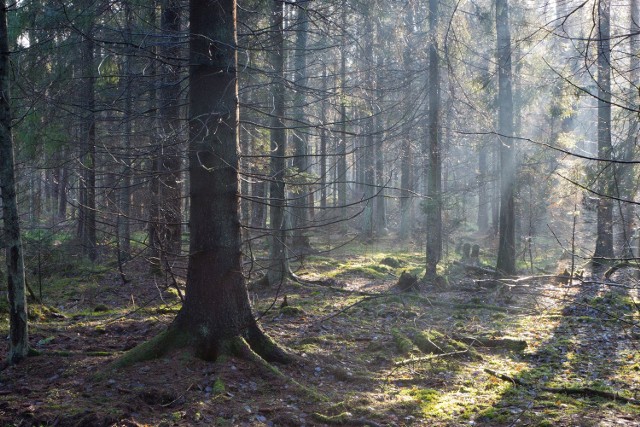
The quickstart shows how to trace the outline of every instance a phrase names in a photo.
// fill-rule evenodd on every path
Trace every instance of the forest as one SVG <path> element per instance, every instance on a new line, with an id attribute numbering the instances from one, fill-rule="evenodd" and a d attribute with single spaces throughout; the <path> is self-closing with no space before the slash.
<path id="1" fill-rule="evenodd" d="M 221 0 L 0 0 L 0 254 L 0 426 L 640 426 L 640 138 L 640 0 Z"/>

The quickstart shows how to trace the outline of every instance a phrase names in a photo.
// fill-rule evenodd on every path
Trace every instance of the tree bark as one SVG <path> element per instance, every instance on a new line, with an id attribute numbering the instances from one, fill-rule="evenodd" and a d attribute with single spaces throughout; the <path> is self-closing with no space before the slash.
<path id="1" fill-rule="evenodd" d="M 4 245 L 6 249 L 6 257 L 9 305 L 9 324 L 10 322 L 8 361 L 11 364 L 17 363 L 29 354 L 25 274 L 24 269 L 23 253 L 17 204 L 12 129 L 11 125 L 10 92 L 10 75 L 7 15 L 6 1 L 2 0 L 0 4 L 0 194 L 2 198 L 2 214 L 4 225 Z"/>

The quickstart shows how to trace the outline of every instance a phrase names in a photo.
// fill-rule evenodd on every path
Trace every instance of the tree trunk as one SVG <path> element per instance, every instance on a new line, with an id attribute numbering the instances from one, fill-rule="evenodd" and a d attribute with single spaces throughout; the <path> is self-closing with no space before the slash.
<path id="1" fill-rule="evenodd" d="M 622 250 L 621 257 L 631 259 L 634 255 L 633 237 L 634 231 L 635 206 L 631 203 L 622 203 L 621 209 L 622 223 Z M 633 200 L 637 179 L 633 163 L 625 165 L 617 165 L 620 189 L 618 193 L 622 199 Z M 637 86 L 640 82 L 640 58 L 636 55 L 630 55 L 629 78 L 629 106 L 638 112 L 640 105 L 640 100 L 638 95 Z M 640 11 L 638 7 L 638 0 L 631 0 L 630 4 L 629 41 L 629 52 L 636 52 L 640 51 Z M 632 113 L 629 119 L 628 132 L 623 153 L 624 160 L 632 161 L 638 140 L 638 113 Z"/>
<path id="2" fill-rule="evenodd" d="M 496 17 L 498 76 L 498 93 L 499 111 L 498 120 L 500 164 L 500 190 L 499 237 L 498 256 L 496 270 L 502 273 L 511 275 L 516 273 L 515 264 L 515 208 L 514 203 L 515 175 L 515 160 L 513 142 L 513 100 L 511 84 L 512 80 L 511 47 L 508 0 L 496 0 Z"/>
<path id="3" fill-rule="evenodd" d="M 309 172 L 308 143 L 307 136 L 308 130 L 301 125 L 306 120 L 305 113 L 305 93 L 307 84 L 306 55 L 309 18 L 305 3 L 297 1 L 297 20 L 295 28 L 296 36 L 294 59 L 294 87 L 295 91 L 294 98 L 294 125 L 295 129 L 292 133 L 294 144 L 294 152 L 293 163 L 297 176 L 296 180 L 300 190 L 294 195 L 293 206 L 293 222 L 292 245 L 295 251 L 299 253 L 309 252 L 311 248 L 305 228 L 309 225 L 309 208 L 308 204 L 310 183 L 306 177 Z"/>
<path id="4" fill-rule="evenodd" d="M 322 81 L 322 95 L 323 97 L 321 105 L 320 118 L 321 123 L 320 132 L 320 154 L 319 158 L 320 164 L 320 207 L 324 218 L 327 206 L 327 188 L 328 184 L 327 179 L 327 153 L 328 133 L 326 128 L 327 116 L 326 109 L 327 111 L 328 106 L 326 99 L 328 87 L 327 88 L 328 74 L 327 67 L 326 64 L 323 68 Z"/>
<path id="5" fill-rule="evenodd" d="M 0 4 L 0 151 L 0 194 L 2 198 L 2 214 L 4 225 L 4 244 L 6 248 L 7 282 L 9 302 L 9 320 L 10 324 L 8 362 L 12 364 L 17 363 L 29 354 L 27 308 L 25 289 L 25 277 L 22 245 L 16 193 L 15 170 L 11 122 L 10 97 L 10 76 L 7 15 L 6 1 L 2 0 Z"/>
<path id="6" fill-rule="evenodd" d="M 190 0 L 190 86 L 189 173 L 191 180 L 190 249 L 185 302 L 165 337 L 170 337 L 175 342 L 192 346 L 198 356 L 207 360 L 215 360 L 218 356 L 231 350 L 233 344 L 243 337 L 252 349 L 267 360 L 286 360 L 283 352 L 274 345 L 260 329 L 252 314 L 242 272 L 239 210 L 238 139 L 239 125 L 237 71 L 236 0 Z"/>
<path id="7" fill-rule="evenodd" d="M 153 201 L 152 216 L 149 227 L 152 256 L 164 264 L 167 258 L 178 256 L 181 251 L 181 229 L 182 221 L 180 175 L 181 164 L 180 157 L 181 146 L 180 135 L 181 131 L 180 110 L 180 57 L 181 4 L 180 0 L 164 0 L 162 4 L 161 27 L 167 41 L 159 53 L 163 57 L 162 78 L 162 87 L 160 91 L 159 120 L 159 149 L 155 159 L 153 185 L 152 193 Z"/>
<path id="8" fill-rule="evenodd" d="M 273 68 L 272 85 L 273 108 L 271 132 L 270 134 L 271 142 L 270 177 L 270 226 L 271 230 L 270 247 L 270 259 L 267 277 L 269 284 L 281 283 L 286 277 L 289 271 L 287 256 L 285 215 L 286 197 L 285 183 L 286 161 L 286 129 L 284 121 L 285 111 L 285 80 L 284 69 L 285 59 L 283 25 L 283 3 L 279 0 L 272 0 L 272 48 L 271 60 Z"/>
<path id="9" fill-rule="evenodd" d="M 130 227 L 131 209 L 131 193 L 132 175 L 130 155 L 131 155 L 131 147 L 133 111 L 133 96 L 132 92 L 133 88 L 132 63 L 132 16 L 131 5 L 125 1 L 126 40 L 129 45 L 125 50 L 124 67 L 123 91 L 125 98 L 124 112 L 123 116 L 124 126 L 123 144 L 124 146 L 122 162 L 123 164 L 122 179 L 119 191 L 119 201 L 117 221 L 118 251 L 118 258 L 119 262 L 127 261 L 131 256 L 131 247 L 130 243 L 131 239 Z"/>
<path id="10" fill-rule="evenodd" d="M 602 160 L 610 160 L 612 155 L 611 134 L 611 68 L 610 61 L 611 57 L 610 46 L 610 7 L 609 0 L 597 0 L 598 14 L 597 68 L 598 98 L 598 157 Z M 600 197 L 597 209 L 597 232 L 595 252 L 593 257 L 595 265 L 601 264 L 603 260 L 614 257 L 613 244 L 613 204 L 611 199 L 613 183 L 613 177 L 610 171 L 612 166 L 607 162 L 601 162 L 602 167 L 607 169 L 599 175 L 598 190 Z"/>
<path id="11" fill-rule="evenodd" d="M 410 236 L 410 229 L 413 222 L 413 193 L 414 187 L 413 164 L 413 152 L 412 142 L 410 137 L 411 125 L 407 120 L 403 125 L 401 153 L 401 172 L 400 213 L 400 221 L 399 238 L 404 240 Z M 412 74 L 409 70 L 414 60 L 411 41 L 406 44 L 403 54 L 403 61 L 405 73 L 405 82 L 406 100 L 410 99 L 412 88 L 411 82 Z M 410 3 L 407 8 L 407 14 L 404 25 L 407 33 L 407 38 L 413 31 L 414 22 L 413 11 L 413 7 Z M 410 105 L 405 105 L 405 108 L 409 109 Z"/>
<path id="12" fill-rule="evenodd" d="M 487 184 L 489 175 L 488 170 L 488 149 L 483 140 L 478 150 L 478 173 L 477 177 L 478 195 L 478 206 L 477 227 L 480 232 L 486 232 L 489 227 L 489 211 L 490 201 L 488 197 Z"/>
<path id="13" fill-rule="evenodd" d="M 439 0 L 429 0 L 429 29 L 430 33 L 429 48 L 429 100 L 428 123 L 429 151 L 427 174 L 428 174 L 426 209 L 426 268 L 425 277 L 432 277 L 436 275 L 436 269 L 442 255 L 442 165 L 439 121 L 440 109 L 440 93 L 439 60 L 437 43 L 438 39 L 438 6 Z"/>
<path id="14" fill-rule="evenodd" d="M 384 171 L 383 131 L 383 124 L 382 117 L 378 114 L 375 120 L 375 131 L 376 131 L 374 152 L 375 158 L 375 168 L 376 188 L 377 194 L 375 200 L 375 230 L 378 235 L 382 236 L 387 234 L 386 202 L 384 187 L 388 184 L 385 182 Z M 379 104 L 383 103 L 382 79 L 381 72 L 384 66 L 384 55 L 378 55 L 375 76 L 376 86 L 376 96 Z M 381 30 L 381 26 L 378 20 L 377 29 L 378 39 L 382 39 Z"/>
<path id="15" fill-rule="evenodd" d="M 374 206 L 375 184 L 375 166 L 374 151 L 375 141 L 374 134 L 375 130 L 374 111 L 376 103 L 374 98 L 375 92 L 373 66 L 374 62 L 373 47 L 376 36 L 374 32 L 371 11 L 377 7 L 375 0 L 372 4 L 367 6 L 364 17 L 365 21 L 365 26 L 364 30 L 366 35 L 364 57 L 363 65 L 365 66 L 365 84 L 367 109 L 364 125 L 365 136 L 364 141 L 364 153 L 362 157 L 364 201 L 365 205 L 362 217 L 362 227 L 363 237 L 367 240 L 373 239 L 374 229 Z"/>
<path id="16" fill-rule="evenodd" d="M 342 27 L 340 65 L 340 89 L 339 93 L 341 97 L 340 102 L 340 122 L 339 139 L 337 143 L 337 195 L 337 202 L 340 214 L 339 216 L 343 221 L 340 226 L 342 231 L 346 231 L 347 226 L 345 222 L 347 217 L 347 170 L 346 147 L 347 130 L 346 93 L 346 68 L 347 46 L 346 42 L 347 8 L 346 0 L 342 0 L 341 9 L 341 17 Z"/>

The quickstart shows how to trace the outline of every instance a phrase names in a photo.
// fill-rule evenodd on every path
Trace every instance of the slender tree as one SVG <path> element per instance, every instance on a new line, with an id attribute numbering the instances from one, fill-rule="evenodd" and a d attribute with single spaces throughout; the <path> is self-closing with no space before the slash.
<path id="1" fill-rule="evenodd" d="M 270 225 L 271 229 L 270 248 L 270 264 L 268 269 L 267 278 L 269 284 L 281 283 L 286 277 L 289 270 L 287 258 L 286 227 L 285 209 L 286 205 L 285 179 L 286 165 L 286 126 L 284 121 L 285 111 L 285 58 L 283 24 L 283 0 L 272 0 L 272 15 L 271 62 L 273 69 L 271 85 L 273 102 L 270 141 L 271 146 L 270 173 Z"/>
<path id="2" fill-rule="evenodd" d="M 596 0 L 598 13 L 597 38 L 597 59 L 598 111 L 597 133 L 598 139 L 598 157 L 602 160 L 610 160 L 612 156 L 611 131 L 611 69 L 610 28 L 610 5 L 609 0 Z M 596 245 L 594 255 L 594 264 L 601 264 L 603 260 L 614 256 L 613 245 L 613 202 L 611 198 L 613 186 L 612 165 L 607 162 L 603 162 L 604 173 L 600 174 L 598 191 L 601 195 L 597 209 L 597 230 Z"/>
<path id="3" fill-rule="evenodd" d="M 426 277 L 432 277 L 436 275 L 436 269 L 442 255 L 442 166 L 439 119 L 440 111 L 440 90 L 438 40 L 438 12 L 439 0 L 429 0 L 429 91 L 428 96 L 429 100 L 428 123 L 428 170 L 426 213 Z"/>
<path id="4" fill-rule="evenodd" d="M 499 105 L 498 118 L 498 136 L 500 159 L 500 200 L 499 223 L 499 246 L 496 270 L 505 274 L 515 274 L 515 205 L 514 201 L 515 181 L 515 160 L 513 142 L 514 127 L 513 122 L 512 71 L 511 50 L 511 42 L 509 16 L 509 0 L 496 0 L 496 21 L 498 76 L 498 101 Z"/>
<path id="5" fill-rule="evenodd" d="M 10 324 L 8 362 L 12 364 L 17 363 L 29 354 L 25 274 L 20 227 L 17 203 L 10 101 L 10 75 L 7 14 L 8 10 L 6 2 L 2 0 L 0 4 L 0 193 L 2 200 L 2 214 L 4 225 L 3 235 L 6 254 L 9 306 L 10 310 L 9 317 Z"/>
<path id="6" fill-rule="evenodd" d="M 305 104 L 306 98 L 305 94 L 307 83 L 307 45 L 309 21 L 306 0 L 296 2 L 296 36 L 294 56 L 294 94 L 293 117 L 295 130 L 291 132 L 294 152 L 293 163 L 301 190 L 294 196 L 292 214 L 293 219 L 292 223 L 293 229 L 291 243 L 296 252 L 308 252 L 311 248 L 308 236 L 305 230 L 308 225 L 310 207 L 308 203 L 309 196 L 307 175 L 310 171 L 308 152 L 309 148 L 307 135 L 309 131 L 301 125 L 306 120 L 305 113 Z"/>
<path id="7" fill-rule="evenodd" d="M 150 211 L 151 220 L 149 226 L 150 245 L 153 257 L 163 263 L 167 257 L 179 255 L 181 247 L 181 191 L 180 187 L 181 151 L 180 137 L 181 133 L 180 92 L 181 68 L 180 45 L 182 6 L 180 0 L 162 0 L 161 27 L 165 42 L 160 50 L 162 61 L 161 73 L 162 84 L 159 95 L 158 122 L 159 126 L 159 147 L 154 159 L 152 189 L 152 207 Z"/>
<path id="8" fill-rule="evenodd" d="M 342 29 L 340 51 L 340 89 L 339 93 L 340 99 L 340 118 L 339 139 L 337 143 L 337 200 L 342 218 L 346 218 L 347 192 L 347 129 L 347 95 L 346 91 L 347 65 L 347 0 L 342 0 L 341 5 L 341 25 Z M 344 221 L 340 227 L 346 228 Z"/>
<path id="9" fill-rule="evenodd" d="M 84 255 L 94 262 L 97 258 L 96 212 L 96 115 L 94 58 L 95 60 L 95 44 L 93 39 L 94 19 L 94 8 L 87 6 L 82 13 L 82 18 L 85 22 L 81 36 L 81 61 L 82 87 L 79 104 L 82 105 L 80 133 L 80 162 L 81 172 L 79 178 L 79 201 L 78 232 Z"/>

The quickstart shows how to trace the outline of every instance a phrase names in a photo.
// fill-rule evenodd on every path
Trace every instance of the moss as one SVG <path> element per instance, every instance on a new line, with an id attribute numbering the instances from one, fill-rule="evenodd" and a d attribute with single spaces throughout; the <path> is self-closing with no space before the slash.
<path id="1" fill-rule="evenodd" d="M 281 307 L 280 309 L 280 313 L 284 316 L 296 317 L 305 315 L 305 311 L 301 308 L 288 305 L 289 306 Z"/>
<path id="2" fill-rule="evenodd" d="M 392 334 L 393 340 L 396 346 L 397 351 L 401 354 L 404 355 L 410 352 L 413 348 L 413 342 L 405 335 L 397 329 L 393 329 Z"/>
<path id="3" fill-rule="evenodd" d="M 382 264 L 393 268 L 399 268 L 406 264 L 405 262 L 395 257 L 391 256 L 387 256 L 380 260 L 381 265 Z"/>
<path id="4" fill-rule="evenodd" d="M 107 312 L 110 310 L 108 306 L 104 304 L 99 304 L 95 306 L 93 310 L 94 312 L 99 313 Z"/>
<path id="5" fill-rule="evenodd" d="M 224 382 L 219 378 L 217 378 L 214 383 L 211 390 L 212 394 L 217 395 L 224 393 L 226 389 L 225 386 Z"/>
<path id="6" fill-rule="evenodd" d="M 121 357 L 108 366 L 111 369 L 117 369 L 127 367 L 139 362 L 156 359 L 162 356 L 171 350 L 186 346 L 193 339 L 190 335 L 174 327 L 170 327 L 153 338 L 135 347 L 127 352 Z"/>

